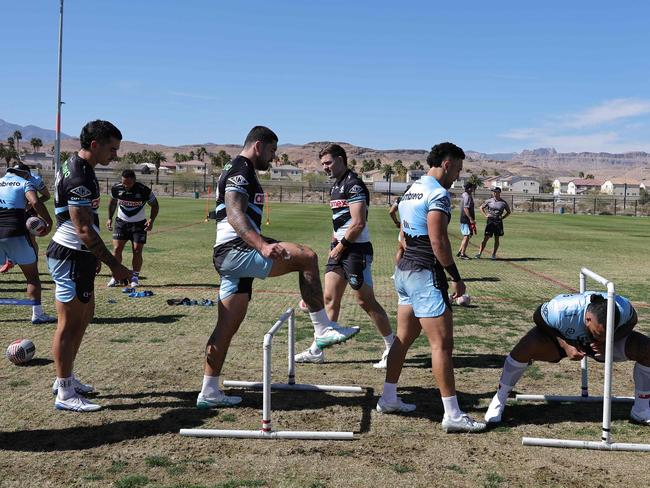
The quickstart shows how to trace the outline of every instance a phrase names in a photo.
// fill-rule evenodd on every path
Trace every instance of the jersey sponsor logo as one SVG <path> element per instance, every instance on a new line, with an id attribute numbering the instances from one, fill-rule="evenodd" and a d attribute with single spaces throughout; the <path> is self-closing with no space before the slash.
<path id="1" fill-rule="evenodd" d="M 249 183 L 244 176 L 240 175 L 237 175 L 232 177 L 228 178 L 228 181 L 238 186 L 244 186 L 249 184 Z"/>
<path id="2" fill-rule="evenodd" d="M 11 187 L 13 186 L 17 187 L 21 186 L 21 183 L 19 182 L 11 182 L 13 181 L 8 182 L 4 181 L 0 181 L 0 187 L 7 187 L 7 186 Z"/>
<path id="3" fill-rule="evenodd" d="M 92 193 L 91 190 L 86 187 L 82 185 L 81 185 L 71 190 L 70 189 L 70 193 L 80 198 L 85 198 L 89 197 Z"/>
<path id="4" fill-rule="evenodd" d="M 232 168 L 232 164 L 230 163 L 229 163 L 224 166 L 223 171 L 227 171 Z"/>
<path id="5" fill-rule="evenodd" d="M 123 207 L 139 207 L 144 206 L 144 202 L 138 201 L 123 200 L 119 200 L 119 205 Z"/>
<path id="6" fill-rule="evenodd" d="M 254 203 L 258 205 L 263 205 L 265 201 L 265 194 L 263 193 L 256 193 L 254 196 Z"/>
<path id="7" fill-rule="evenodd" d="M 363 188 L 359 185 L 354 185 L 354 186 L 350 188 L 349 193 L 353 194 L 357 194 L 363 192 Z"/>
<path id="8" fill-rule="evenodd" d="M 440 200 L 441 205 L 448 209 L 451 207 L 451 202 L 449 197 L 445 196 L 444 197 L 440 198 L 439 202 Z"/>
<path id="9" fill-rule="evenodd" d="M 423 198 L 423 193 L 408 193 L 402 196 L 402 201 L 415 200 L 415 199 L 419 200 Z"/>
<path id="10" fill-rule="evenodd" d="M 336 200 L 331 200 L 330 203 L 330 207 L 333 208 L 341 208 L 348 207 L 349 205 L 347 200 L 345 199 L 340 199 Z"/>

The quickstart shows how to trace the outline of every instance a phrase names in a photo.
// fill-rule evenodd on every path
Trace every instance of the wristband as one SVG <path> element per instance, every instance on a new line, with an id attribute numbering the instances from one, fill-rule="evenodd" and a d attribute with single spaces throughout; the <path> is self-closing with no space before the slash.
<path id="1" fill-rule="evenodd" d="M 344 236 L 340 241 L 339 241 L 342 246 L 346 248 L 349 247 L 350 243 Z"/>
<path id="2" fill-rule="evenodd" d="M 462 279 L 455 263 L 453 263 L 450 265 L 445 267 L 445 269 L 451 277 L 451 281 L 457 282 L 458 281 L 462 281 Z"/>

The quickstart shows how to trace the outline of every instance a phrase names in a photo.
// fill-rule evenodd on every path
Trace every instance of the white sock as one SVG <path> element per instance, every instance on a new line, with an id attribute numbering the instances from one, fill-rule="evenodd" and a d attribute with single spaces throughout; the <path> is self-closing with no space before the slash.
<path id="1" fill-rule="evenodd" d="M 38 317 L 44 314 L 41 303 L 33 306 L 33 317 Z"/>
<path id="2" fill-rule="evenodd" d="M 212 376 L 204 375 L 202 387 L 201 392 L 202 396 L 209 398 L 214 398 L 218 396 L 222 393 L 219 387 L 219 376 Z"/>
<path id="3" fill-rule="evenodd" d="M 528 367 L 528 363 L 519 362 L 513 359 L 512 356 L 508 355 L 505 361 L 502 373 L 499 382 L 499 387 L 497 391 L 497 396 L 502 404 L 506 401 L 508 396 L 527 368 Z"/>
<path id="4" fill-rule="evenodd" d="M 458 420 L 462 417 L 463 413 L 460 409 L 456 395 L 448 397 L 442 397 L 442 400 L 445 413 L 445 417 L 449 418 L 452 420 Z"/>
<path id="5" fill-rule="evenodd" d="M 397 387 L 397 383 L 392 383 L 384 382 L 382 397 L 389 403 L 395 403 L 397 400 L 397 392 L 396 394 Z"/>
<path id="6" fill-rule="evenodd" d="M 320 311 L 314 312 L 309 313 L 314 329 L 315 335 L 319 336 L 323 334 L 327 328 L 331 326 L 332 323 L 327 315 L 325 309 L 321 309 Z"/>
<path id="7" fill-rule="evenodd" d="M 634 367 L 633 371 L 633 375 L 635 386 L 635 396 L 633 410 L 640 411 L 650 408 L 649 404 L 650 394 L 650 367 L 644 366 L 637 362 Z"/>
<path id="8" fill-rule="evenodd" d="M 315 355 L 319 354 L 322 350 L 318 347 L 317 343 L 314 341 L 311 345 L 309 349 L 310 353 Z"/>
<path id="9" fill-rule="evenodd" d="M 75 391 L 72 382 L 73 376 L 65 378 L 61 378 L 57 377 L 56 382 L 57 380 L 57 389 L 58 387 L 57 395 L 58 400 L 67 400 L 75 395 Z"/>
<path id="10" fill-rule="evenodd" d="M 394 342 L 395 336 L 392 332 L 388 335 L 383 337 L 383 338 L 386 348 L 390 348 Z"/>

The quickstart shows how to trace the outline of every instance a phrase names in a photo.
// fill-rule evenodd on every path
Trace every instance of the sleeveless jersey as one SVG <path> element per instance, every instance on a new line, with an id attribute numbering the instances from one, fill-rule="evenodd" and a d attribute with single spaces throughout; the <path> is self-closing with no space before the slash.
<path id="1" fill-rule="evenodd" d="M 248 202 L 246 210 L 246 214 L 257 233 L 261 233 L 261 225 L 264 203 L 264 193 L 252 163 L 249 159 L 239 155 L 225 166 L 218 182 L 216 194 L 216 223 L 217 229 L 215 247 L 227 244 L 231 247 L 237 246 L 248 246 L 237 234 L 235 229 L 228 223 L 224 196 L 227 192 L 234 191 L 246 196 Z"/>
<path id="2" fill-rule="evenodd" d="M 406 249 L 398 265 L 401 270 L 414 269 L 442 269 L 438 262 L 433 252 L 427 229 L 427 216 L 430 211 L 440 211 L 446 214 L 449 222 L 451 215 L 451 199 L 448 191 L 440 185 L 434 177 L 426 175 L 415 182 L 407 192 L 402 196 L 398 207 L 401 221 L 402 230 L 404 234 L 406 243 Z"/>
<path id="3" fill-rule="evenodd" d="M 361 202 L 366 202 L 366 220 L 368 215 L 368 209 L 370 201 L 370 197 L 368 189 L 359 176 L 351 170 L 347 170 L 343 176 L 337 181 L 333 185 L 330 190 L 330 205 L 332 212 L 333 225 L 335 237 L 339 241 L 343 238 L 352 221 L 349 206 Z M 354 242 L 357 243 L 364 243 L 369 242 L 369 234 L 368 229 L 367 224 Z"/>
<path id="4" fill-rule="evenodd" d="M 35 188 L 30 181 L 8 171 L 0 180 L 0 238 L 14 237 L 24 235 L 26 235 L 25 220 L 25 209 L 27 204 L 27 200 L 25 194 L 29 191 L 35 191 Z"/>
<path id="5" fill-rule="evenodd" d="M 85 160 L 75 154 L 68 159 L 61 167 L 56 176 L 54 197 L 57 228 L 52 240 L 65 247 L 87 251 L 85 246 L 77 234 L 75 227 L 71 220 L 69 207 L 84 207 L 92 210 L 93 218 L 93 228 L 99 235 L 99 219 L 97 211 L 100 203 L 100 188 L 93 167 Z"/>
<path id="6" fill-rule="evenodd" d="M 118 207 L 117 218 L 127 222 L 139 222 L 146 219 L 144 208 L 147 203 L 152 203 L 156 201 L 156 196 L 150 188 L 139 182 L 136 182 L 131 189 L 128 189 L 121 183 L 113 185 L 111 192 L 111 198 L 118 201 Z"/>
<path id="7" fill-rule="evenodd" d="M 562 294 L 541 305 L 541 314 L 545 322 L 559 333 L 567 342 L 579 345 L 586 348 L 592 340 L 585 325 L 584 317 L 590 302 L 590 296 L 597 293 L 607 299 L 607 293 L 588 291 L 582 294 Z M 624 297 L 616 295 L 615 300 L 620 316 L 615 328 L 626 323 L 632 318 L 634 310 L 630 302 Z"/>

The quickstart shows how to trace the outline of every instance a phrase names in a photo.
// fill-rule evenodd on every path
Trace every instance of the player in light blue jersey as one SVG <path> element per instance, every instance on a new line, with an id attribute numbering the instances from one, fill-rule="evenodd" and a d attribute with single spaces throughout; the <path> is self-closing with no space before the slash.
<path id="1" fill-rule="evenodd" d="M 432 372 L 439 387 L 445 412 L 441 425 L 445 432 L 476 432 L 484 430 L 487 425 L 476 421 L 460 410 L 456 394 L 452 357 L 453 343 L 453 320 L 445 271 L 451 276 L 453 293 L 452 298 L 456 298 L 465 292 L 465 287 L 454 261 L 447 230 L 451 214 L 451 198 L 447 190 L 458 177 L 465 155 L 462 148 L 447 142 L 434 146 L 427 158 L 430 168 L 427 174 L 413 184 L 402 197 L 399 206 L 402 233 L 405 250 L 395 269 L 394 282 L 398 294 L 397 333 L 388 357 L 386 377 L 383 392 L 376 408 L 381 413 L 411 412 L 417 407 L 402 401 L 396 394 L 397 385 L 408 349 L 423 330 L 430 342 L 432 361 Z"/>
<path id="2" fill-rule="evenodd" d="M 589 291 L 581 294 L 569 294 L 559 295 L 538 307 L 533 316 L 534 326 L 518 343 L 506 358 L 498 389 L 485 415 L 486 422 L 500 423 L 509 393 L 532 361 L 558 362 L 566 357 L 572 360 L 580 360 L 587 355 L 600 362 L 604 362 L 607 309 L 606 294 Z M 634 422 L 650 425 L 650 338 L 632 329 L 638 321 L 636 312 L 628 299 L 617 295 L 615 299 L 616 306 L 613 351 L 613 361 L 636 360 L 633 372 L 635 386 L 635 399 L 630 415 Z"/>

